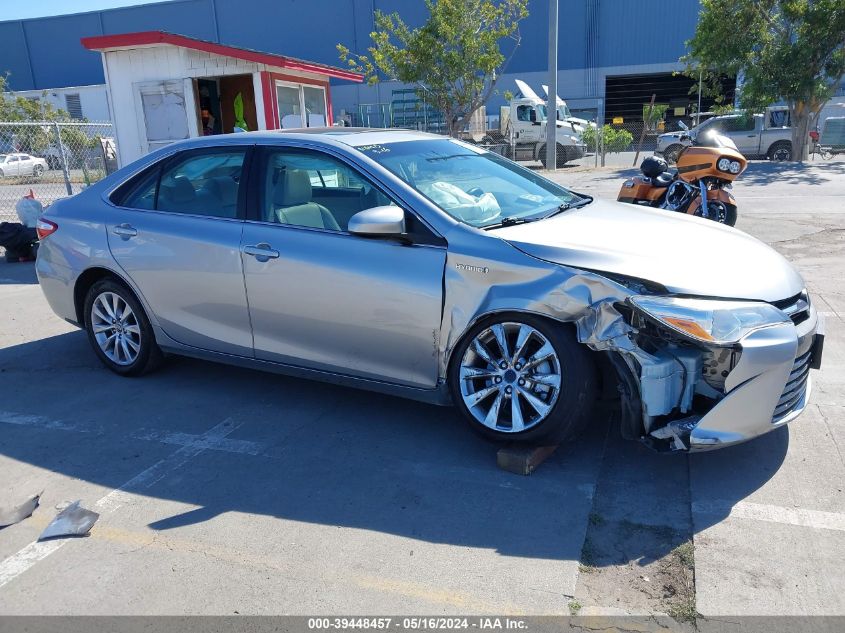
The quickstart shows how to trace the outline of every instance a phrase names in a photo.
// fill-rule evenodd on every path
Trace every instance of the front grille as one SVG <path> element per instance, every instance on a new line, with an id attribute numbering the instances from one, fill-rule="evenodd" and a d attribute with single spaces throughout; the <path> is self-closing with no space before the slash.
<path id="1" fill-rule="evenodd" d="M 810 362 L 812 351 L 808 351 L 796 359 L 783 392 L 774 411 L 772 422 L 777 423 L 803 404 L 804 397 L 806 392 L 810 368 Z"/>
<path id="2" fill-rule="evenodd" d="M 810 315 L 810 304 L 807 292 L 803 291 L 797 295 L 783 300 L 773 302 L 773 305 L 781 310 L 797 325 L 808 319 Z"/>

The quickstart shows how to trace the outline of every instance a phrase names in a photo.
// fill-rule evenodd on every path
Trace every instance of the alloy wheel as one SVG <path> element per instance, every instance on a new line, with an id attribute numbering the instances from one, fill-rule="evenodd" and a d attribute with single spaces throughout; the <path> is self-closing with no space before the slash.
<path id="1" fill-rule="evenodd" d="M 559 396 L 561 385 L 561 365 L 554 347 L 537 329 L 521 323 L 504 322 L 495 324 L 479 332 L 470 343 L 461 361 L 459 373 L 461 395 L 466 408 L 477 421 L 491 430 L 506 433 L 518 433 L 537 426 L 549 415 Z"/>
<path id="2" fill-rule="evenodd" d="M 91 326 L 94 337 L 99 347 L 108 359 L 121 366 L 128 366 L 136 361 L 141 349 L 141 328 L 137 317 L 125 299 L 113 292 L 102 292 L 94 301 L 91 310 Z"/>
<path id="3" fill-rule="evenodd" d="M 772 156 L 774 161 L 781 162 L 785 161 L 789 161 L 791 157 L 791 150 L 786 147 L 779 147 L 774 151 Z"/>

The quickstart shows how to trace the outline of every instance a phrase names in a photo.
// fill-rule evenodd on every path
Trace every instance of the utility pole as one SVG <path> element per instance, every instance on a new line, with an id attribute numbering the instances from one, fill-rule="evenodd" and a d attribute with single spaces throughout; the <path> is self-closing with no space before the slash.
<path id="1" fill-rule="evenodd" d="M 558 28 L 558 0 L 549 0 L 549 34 L 548 39 L 549 53 L 548 62 L 549 77 L 548 82 L 549 86 L 548 95 L 546 130 L 546 164 L 548 169 L 554 170 L 558 167 L 556 161 L 557 104 Z"/>
<path id="2" fill-rule="evenodd" d="M 700 69 L 699 83 L 698 88 L 698 102 L 696 116 L 695 125 L 696 127 L 700 123 L 701 109 L 701 97 L 702 87 L 703 71 Z"/>

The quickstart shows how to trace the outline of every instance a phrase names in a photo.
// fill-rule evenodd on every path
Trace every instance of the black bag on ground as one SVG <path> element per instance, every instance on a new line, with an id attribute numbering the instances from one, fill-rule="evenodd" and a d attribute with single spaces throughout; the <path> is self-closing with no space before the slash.
<path id="1" fill-rule="evenodd" d="M 29 260 L 34 258 L 35 252 L 34 245 L 37 244 L 38 237 L 35 229 L 27 227 L 20 223 L 1 222 L 0 225 L 0 247 L 6 249 L 6 262 L 17 262 L 22 260 Z"/>

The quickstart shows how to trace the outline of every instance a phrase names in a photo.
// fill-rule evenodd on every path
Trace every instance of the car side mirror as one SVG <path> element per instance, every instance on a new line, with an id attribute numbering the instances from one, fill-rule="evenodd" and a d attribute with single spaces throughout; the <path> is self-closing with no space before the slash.
<path id="1" fill-rule="evenodd" d="M 682 121 L 679 120 L 677 123 L 678 127 L 682 130 L 687 131 L 689 130 L 688 126 Z"/>
<path id="2" fill-rule="evenodd" d="M 362 210 L 351 217 L 348 224 L 348 232 L 355 235 L 377 237 L 403 237 L 405 233 L 405 213 L 403 209 L 394 205 L 385 205 Z"/>

